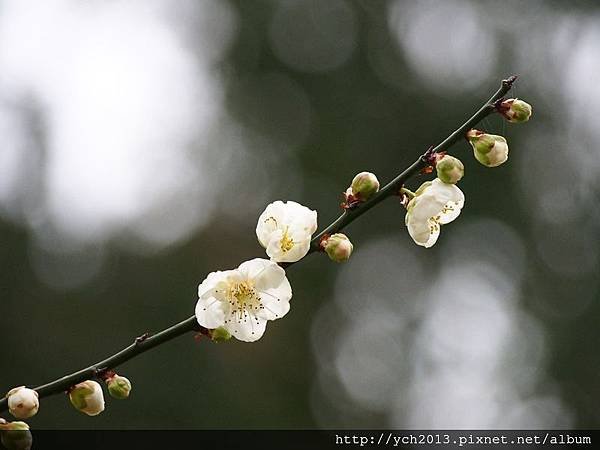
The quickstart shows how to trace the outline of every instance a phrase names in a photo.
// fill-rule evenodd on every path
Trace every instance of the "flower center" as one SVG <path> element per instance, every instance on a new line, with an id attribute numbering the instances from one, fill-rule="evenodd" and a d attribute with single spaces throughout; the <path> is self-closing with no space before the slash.
<path id="1" fill-rule="evenodd" d="M 263 308 L 261 298 L 253 287 L 251 281 L 243 281 L 243 282 L 232 284 L 229 289 L 227 297 L 229 302 L 232 307 L 233 311 L 239 314 L 241 319 L 242 318 L 247 315 L 247 311 L 257 311 Z"/>
<path id="2" fill-rule="evenodd" d="M 288 231 L 289 227 L 286 227 L 283 236 L 280 241 L 280 247 L 281 249 L 284 253 L 292 249 L 294 245 L 294 243 L 293 239 L 289 236 Z"/>

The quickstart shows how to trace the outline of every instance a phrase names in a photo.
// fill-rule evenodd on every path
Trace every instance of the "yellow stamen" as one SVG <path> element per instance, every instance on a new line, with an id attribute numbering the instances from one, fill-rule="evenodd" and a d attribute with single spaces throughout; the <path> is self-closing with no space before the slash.
<path id="1" fill-rule="evenodd" d="M 286 229 L 280 241 L 280 247 L 281 249 L 284 253 L 292 249 L 294 245 L 294 242 L 292 238 L 288 236 L 288 231 L 289 227 L 286 227 Z"/>
<path id="2" fill-rule="evenodd" d="M 254 288 L 251 281 L 243 281 L 243 282 L 232 284 L 228 288 L 226 296 L 229 303 L 232 309 L 232 315 L 235 316 L 238 323 L 249 321 L 249 313 L 256 314 L 259 310 L 264 309 L 261 299 L 257 292 Z"/>

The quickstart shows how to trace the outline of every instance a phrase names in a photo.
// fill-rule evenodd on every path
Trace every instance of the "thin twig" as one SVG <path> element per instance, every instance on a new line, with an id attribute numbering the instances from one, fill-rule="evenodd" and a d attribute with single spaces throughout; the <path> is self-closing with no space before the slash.
<path id="1" fill-rule="evenodd" d="M 517 76 L 512 76 L 502 81 L 501 86 L 479 110 L 461 126 L 435 147 L 431 148 L 416 160 L 413 164 L 380 190 L 376 195 L 366 202 L 353 209 L 347 210 L 332 223 L 312 239 L 309 254 L 319 250 L 321 238 L 326 234 L 332 234 L 340 231 L 383 200 L 398 193 L 407 180 L 418 173 L 429 164 L 429 155 L 446 150 L 465 136 L 466 132 L 486 117 L 495 111 L 497 102 L 510 90 Z M 146 334 L 136 338 L 132 344 L 113 355 L 97 363 L 51 382 L 34 388 L 41 398 L 65 392 L 72 386 L 88 379 L 96 378 L 101 379 L 105 372 L 112 369 L 153 348 L 189 332 L 199 332 L 205 334 L 209 331 L 199 325 L 195 315 L 153 335 Z M 0 412 L 8 411 L 8 404 L 7 399 L 3 397 L 0 401 Z M 284 267 L 290 267 L 294 263 L 280 264 Z"/>

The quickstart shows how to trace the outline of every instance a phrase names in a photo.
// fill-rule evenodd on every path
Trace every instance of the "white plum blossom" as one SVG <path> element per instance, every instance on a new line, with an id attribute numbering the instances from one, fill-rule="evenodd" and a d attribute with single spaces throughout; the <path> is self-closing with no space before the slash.
<path id="1" fill-rule="evenodd" d="M 441 225 L 449 223 L 458 217 L 464 204 L 464 195 L 460 189 L 454 184 L 446 184 L 437 178 L 430 182 L 424 183 L 417 191 L 415 197 L 411 200 L 407 206 L 407 211 L 405 222 L 411 237 L 417 244 L 428 248 L 434 245 L 438 238 Z"/>
<path id="2" fill-rule="evenodd" d="M 236 269 L 232 270 L 211 272 L 199 286 L 198 291 L 199 299 L 196 306 L 195 313 L 198 323 L 208 329 L 215 329 L 221 326 L 239 340 L 250 342 L 260 339 L 266 328 L 267 321 L 277 319 L 286 315 L 290 308 L 290 300 L 292 296 L 291 287 L 286 277 L 284 269 L 274 262 L 266 259 L 256 258 L 243 263 Z"/>
<path id="3" fill-rule="evenodd" d="M 256 231 L 259 242 L 266 250 L 267 255 L 275 262 L 296 262 L 306 255 L 310 248 L 311 235 L 317 230 L 317 212 L 295 202 L 291 201 L 284 202 L 276 201 L 267 206 L 265 210 L 260 216 L 257 224 Z"/>

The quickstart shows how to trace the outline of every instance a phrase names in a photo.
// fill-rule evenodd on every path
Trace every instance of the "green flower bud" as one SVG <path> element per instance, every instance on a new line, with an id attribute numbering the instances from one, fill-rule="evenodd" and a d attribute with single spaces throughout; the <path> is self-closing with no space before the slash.
<path id="1" fill-rule="evenodd" d="M 352 195 L 357 199 L 363 202 L 368 200 L 370 198 L 378 191 L 380 186 L 377 177 L 373 173 L 367 172 L 361 172 L 354 177 L 350 187 Z"/>
<path id="2" fill-rule="evenodd" d="M 0 441 L 3 447 L 9 450 L 27 450 L 31 449 L 32 443 L 32 436 L 29 427 L 26 423 L 17 421 L 18 422 L 11 422 L 7 423 L 0 423 Z"/>
<path id="3" fill-rule="evenodd" d="M 508 158 L 508 146 L 505 138 L 501 136 L 488 134 L 472 129 L 467 133 L 467 137 L 474 150 L 474 156 L 480 163 L 488 167 L 495 167 L 504 163 Z"/>
<path id="4" fill-rule="evenodd" d="M 69 398 L 73 406 L 78 410 L 90 416 L 94 416 L 100 414 L 104 409 L 104 398 L 102 389 L 99 383 L 91 380 L 87 380 L 76 385 L 69 391 Z"/>
<path id="5" fill-rule="evenodd" d="M 210 337 L 213 342 L 220 343 L 225 342 L 231 339 L 231 335 L 229 331 L 223 327 L 219 327 L 210 331 Z"/>
<path id="6" fill-rule="evenodd" d="M 445 183 L 450 184 L 455 184 L 463 177 L 464 173 L 464 166 L 462 162 L 458 159 L 449 155 L 445 155 L 436 163 L 437 177 Z"/>
<path id="7" fill-rule="evenodd" d="M 22 419 L 30 418 L 38 412 L 39 406 L 38 392 L 23 386 L 22 386 L 11 389 L 7 394 L 9 411 L 15 418 Z"/>
<path id="8" fill-rule="evenodd" d="M 109 393 L 113 398 L 118 399 L 124 399 L 128 398 L 132 388 L 131 382 L 125 377 L 115 374 L 114 375 L 106 379 L 107 387 Z"/>
<path id="9" fill-rule="evenodd" d="M 532 113 L 532 109 L 531 105 L 521 100 L 517 99 L 509 99 L 502 102 L 499 107 L 499 112 L 511 122 L 515 123 L 519 123 L 528 121 Z"/>
<path id="10" fill-rule="evenodd" d="M 352 253 L 353 249 L 353 245 L 345 234 L 340 233 L 336 233 L 331 236 L 325 241 L 324 245 L 324 249 L 327 254 L 332 261 L 339 262 L 343 262 L 347 261 L 350 257 Z"/>

